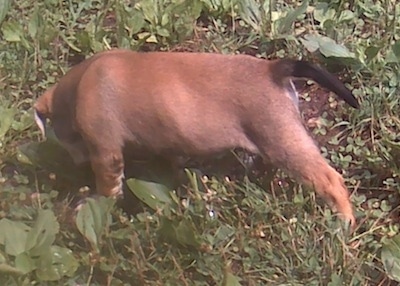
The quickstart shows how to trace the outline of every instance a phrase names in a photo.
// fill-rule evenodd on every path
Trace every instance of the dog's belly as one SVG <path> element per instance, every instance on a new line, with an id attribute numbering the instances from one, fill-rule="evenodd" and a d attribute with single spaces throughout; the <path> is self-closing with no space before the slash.
<path id="1" fill-rule="evenodd" d="M 170 154 L 188 156 L 206 156 L 236 148 L 241 148 L 257 155 L 259 150 L 247 133 L 242 120 L 248 117 L 240 115 L 237 107 L 231 101 L 238 95 L 232 94 L 228 99 L 220 94 L 216 90 L 215 100 L 209 100 L 214 95 L 204 96 L 200 90 L 194 89 L 182 84 L 177 87 L 163 86 L 161 90 L 157 89 L 158 93 L 150 90 L 146 90 L 147 97 L 138 95 L 139 91 L 134 91 L 130 94 L 125 95 L 127 102 L 137 102 L 128 109 L 124 109 L 123 114 L 124 129 L 129 136 L 125 138 L 134 148 L 135 144 L 139 147 L 146 147 L 151 151 L 157 154 Z M 137 97 L 146 98 L 138 104 Z"/>
<path id="2" fill-rule="evenodd" d="M 162 134 L 158 133 L 157 136 L 157 140 L 151 140 L 151 138 L 144 138 L 143 137 L 139 145 L 137 140 L 128 141 L 126 147 L 127 152 L 135 157 L 149 157 L 153 154 L 167 157 L 188 156 L 209 156 L 215 154 L 221 153 L 230 149 L 241 148 L 253 154 L 259 154 L 259 150 L 243 133 L 226 130 L 218 133 L 213 133 L 212 131 L 205 133 L 198 132 L 197 134 L 195 130 L 191 130 L 190 134 L 186 133 L 182 133 L 177 137 L 177 133 L 172 133 L 166 132 Z M 170 134 L 174 134 L 176 136 L 169 136 Z"/>
<path id="3" fill-rule="evenodd" d="M 192 110 L 190 114 L 185 115 L 183 111 L 179 115 L 166 117 L 164 112 L 163 116 L 164 120 L 155 120 L 150 118 L 144 122 L 150 132 L 145 132 L 138 126 L 134 123 L 130 126 L 128 126 L 130 135 L 126 140 L 128 148 L 138 154 L 149 153 L 166 156 L 208 156 L 236 148 L 241 148 L 251 153 L 259 154 L 258 148 L 246 134 L 241 126 L 237 122 L 237 118 L 224 118 L 221 116 L 215 120 L 205 120 L 204 116 L 210 115 L 206 113 L 201 116 L 196 116 L 196 111 Z M 155 134 L 149 130 L 157 130 Z"/>

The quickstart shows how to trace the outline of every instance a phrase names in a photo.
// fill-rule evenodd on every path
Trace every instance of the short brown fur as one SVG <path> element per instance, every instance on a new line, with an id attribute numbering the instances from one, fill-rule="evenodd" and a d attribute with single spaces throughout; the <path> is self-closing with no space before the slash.
<path id="1" fill-rule="evenodd" d="M 50 118 L 57 136 L 78 164 L 89 159 L 96 178 L 96 187 L 99 194 L 112 196 L 120 193 L 124 167 L 123 150 L 127 146 L 138 153 L 147 152 L 173 159 L 178 156 L 204 156 L 239 147 L 261 156 L 274 164 L 287 170 L 302 182 L 313 188 L 336 208 L 340 215 L 354 225 L 355 221 L 349 195 L 342 178 L 325 160 L 304 127 L 299 113 L 290 77 L 301 76 L 302 69 L 297 66 L 297 75 L 291 74 L 293 69 L 283 65 L 295 65 L 300 62 L 269 61 L 242 55 L 228 55 L 185 53 L 138 53 L 122 50 L 115 50 L 98 54 L 72 68 L 59 82 L 40 97 L 35 104 L 35 109 L 40 119 Z M 347 101 L 357 102 L 346 88 L 340 85 L 349 94 L 341 96 Z M 337 87 L 337 79 L 325 72 Z"/>

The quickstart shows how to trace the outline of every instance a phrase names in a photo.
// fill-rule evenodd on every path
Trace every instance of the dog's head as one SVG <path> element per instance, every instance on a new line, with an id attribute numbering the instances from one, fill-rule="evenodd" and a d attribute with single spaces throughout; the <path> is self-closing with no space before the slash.
<path id="1" fill-rule="evenodd" d="M 47 118 L 51 119 L 53 112 L 52 104 L 53 100 L 54 92 L 56 85 L 54 85 L 38 98 L 33 107 L 34 109 L 34 115 L 35 121 L 41 132 L 44 139 L 46 136 L 46 120 Z"/>

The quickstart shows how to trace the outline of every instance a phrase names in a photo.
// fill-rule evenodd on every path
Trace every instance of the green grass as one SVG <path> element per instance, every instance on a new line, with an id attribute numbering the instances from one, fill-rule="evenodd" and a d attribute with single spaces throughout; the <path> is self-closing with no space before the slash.
<path id="1" fill-rule="evenodd" d="M 47 0 L 36 2 L 25 0 L 1 0 L 0 8 L 0 285 L 339 285 L 396 285 L 400 280 L 399 194 L 400 188 L 400 99 L 400 5 L 394 0 L 325 1 L 247 0 L 111 0 L 105 1 Z M 351 192 L 359 223 L 356 233 L 349 234 L 332 212 L 313 193 L 296 184 L 280 171 L 261 176 L 254 183 L 242 178 L 245 173 L 237 161 L 228 173 L 205 179 L 188 172 L 189 183 L 173 193 L 161 185 L 130 181 L 141 200 L 127 197 L 123 209 L 110 199 L 91 200 L 74 216 L 70 205 L 75 196 L 81 197 L 87 176 L 71 164 L 53 141 L 39 144 L 39 133 L 33 122 L 31 105 L 43 91 L 54 83 L 73 65 L 96 52 L 113 47 L 121 47 L 135 50 L 196 51 L 227 53 L 244 53 L 267 58 L 288 57 L 309 59 L 325 66 L 347 82 L 361 102 L 360 110 L 352 110 L 315 87 L 304 89 L 301 109 L 309 126 L 324 155 L 344 176 Z M 168 172 L 156 163 L 139 166 L 169 180 Z"/>

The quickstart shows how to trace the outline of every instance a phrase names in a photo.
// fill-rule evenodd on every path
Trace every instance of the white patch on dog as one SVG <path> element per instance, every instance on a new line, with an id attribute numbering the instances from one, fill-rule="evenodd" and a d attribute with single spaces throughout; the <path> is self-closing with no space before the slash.
<path id="1" fill-rule="evenodd" d="M 291 86 L 287 88 L 288 95 L 293 101 L 298 108 L 299 102 L 299 96 L 296 89 L 294 84 L 292 80 L 289 80 L 289 85 Z"/>
<path id="2" fill-rule="evenodd" d="M 117 184 L 114 188 L 111 189 L 110 196 L 117 198 L 123 195 L 123 192 L 122 188 L 123 184 L 123 180 L 125 177 L 123 172 L 122 172 L 117 179 L 118 183 Z"/>
<path id="3" fill-rule="evenodd" d="M 44 141 L 46 138 L 45 122 L 39 117 L 39 116 L 36 110 L 34 112 L 34 117 L 35 121 L 41 132 L 43 139 Z"/>

